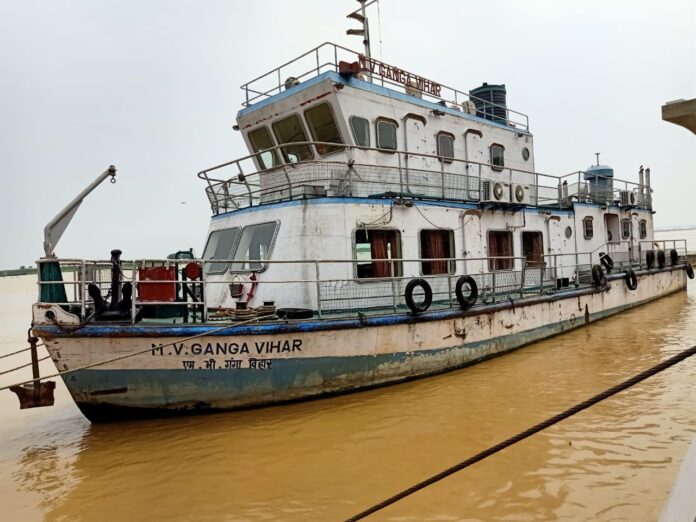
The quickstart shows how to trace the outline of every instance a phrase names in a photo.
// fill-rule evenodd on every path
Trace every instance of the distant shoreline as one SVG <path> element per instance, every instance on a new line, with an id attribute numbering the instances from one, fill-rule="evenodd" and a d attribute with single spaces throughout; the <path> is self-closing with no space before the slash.
<path id="1" fill-rule="evenodd" d="M 687 230 L 692 230 L 696 229 L 696 225 L 692 226 L 681 226 L 673 227 L 659 228 L 655 228 L 654 231 L 655 233 L 662 232 L 680 231 Z"/>
<path id="2" fill-rule="evenodd" d="M 33 274 L 37 274 L 37 267 L 21 267 L 23 268 L 14 269 L 0 270 L 0 277 L 16 276 Z"/>

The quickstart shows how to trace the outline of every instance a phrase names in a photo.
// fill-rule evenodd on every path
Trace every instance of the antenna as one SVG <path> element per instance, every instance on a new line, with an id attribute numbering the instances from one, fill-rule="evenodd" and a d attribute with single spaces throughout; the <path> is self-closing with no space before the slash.
<path id="1" fill-rule="evenodd" d="M 595 153 L 596 157 L 596 163 L 597 161 L 596 165 L 598 166 L 600 165 L 599 161 L 599 157 L 601 153 L 599 152 L 597 152 Z"/>
<path id="2" fill-rule="evenodd" d="M 379 0 L 357 0 L 361 5 L 361 7 L 347 15 L 347 18 L 355 20 L 362 24 L 362 28 L 358 29 L 349 29 L 346 31 L 346 35 L 363 36 L 364 52 L 365 56 L 369 58 L 371 57 L 370 37 L 369 28 L 369 22 L 366 13 L 366 8 Z M 371 82 L 372 80 L 372 76 L 369 72 L 368 75 Z"/>

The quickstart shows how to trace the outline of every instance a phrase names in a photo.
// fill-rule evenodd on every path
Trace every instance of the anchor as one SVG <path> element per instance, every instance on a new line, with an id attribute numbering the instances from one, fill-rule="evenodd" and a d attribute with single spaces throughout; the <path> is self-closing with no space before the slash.
<path id="1" fill-rule="evenodd" d="M 29 384 L 12 386 L 9 390 L 17 394 L 20 404 L 20 409 L 49 406 L 54 405 L 54 391 L 57 384 L 53 381 L 39 382 L 39 369 L 37 349 L 38 338 L 31 335 L 31 328 L 27 339 L 30 345 L 32 371 L 34 382 Z"/>

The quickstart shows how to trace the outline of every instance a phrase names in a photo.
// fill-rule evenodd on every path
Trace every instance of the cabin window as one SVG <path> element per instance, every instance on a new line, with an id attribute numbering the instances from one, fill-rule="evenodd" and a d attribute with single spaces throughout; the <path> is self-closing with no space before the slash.
<path id="1" fill-rule="evenodd" d="M 394 276 L 399 277 L 402 273 L 401 262 L 391 262 L 385 260 L 394 259 L 401 259 L 400 233 L 396 230 L 390 230 L 358 229 L 355 234 L 355 246 L 356 272 L 357 278 L 384 278 L 392 276 L 392 266 Z"/>
<path id="2" fill-rule="evenodd" d="M 449 230 L 422 230 L 420 233 L 420 255 L 421 259 L 440 259 L 436 261 L 421 261 L 422 275 L 431 275 L 455 273 L 455 262 L 442 259 L 454 258 L 454 238 L 453 231 Z"/>
<path id="3" fill-rule="evenodd" d="M 369 122 L 367 119 L 355 116 L 350 116 L 350 124 L 356 145 L 363 147 L 370 147 L 370 137 Z"/>
<path id="4" fill-rule="evenodd" d="M 437 136 L 437 153 L 440 158 L 440 160 L 445 162 L 450 163 L 454 157 L 454 136 L 448 133 L 441 132 Z"/>
<path id="5" fill-rule="evenodd" d="M 343 143 L 330 106 L 328 103 L 323 103 L 306 110 L 304 114 L 314 141 L 333 143 Z M 320 155 L 331 153 L 342 149 L 342 147 L 319 144 L 315 146 Z"/>
<path id="6" fill-rule="evenodd" d="M 513 254 L 513 239 L 511 231 L 488 231 L 488 256 L 493 259 L 489 259 L 489 271 L 506 270 L 512 270 L 514 261 L 512 258 Z"/>
<path id="7" fill-rule="evenodd" d="M 640 220 L 639 225 L 639 229 L 640 239 L 646 239 L 647 235 L 647 221 L 643 219 L 644 220 Z"/>
<path id="8" fill-rule="evenodd" d="M 391 120 L 379 119 L 376 124 L 377 148 L 388 150 L 397 150 L 397 123 Z"/>
<path id="9" fill-rule="evenodd" d="M 593 218 L 589 216 L 583 219 L 583 224 L 584 238 L 588 240 L 593 238 Z"/>
<path id="10" fill-rule="evenodd" d="M 269 259 L 272 249 L 279 222 L 270 222 L 245 226 L 242 231 L 233 258 L 234 263 L 231 264 L 231 271 L 261 270 L 265 269 L 266 264 L 259 262 Z"/>
<path id="11" fill-rule="evenodd" d="M 526 260 L 526 267 L 538 267 L 544 265 L 543 242 L 543 236 L 541 232 L 522 232 L 521 238 L 522 240 L 522 255 Z"/>
<path id="12" fill-rule="evenodd" d="M 621 222 L 622 239 L 629 239 L 630 235 L 631 223 L 629 219 L 623 219 Z"/>
<path id="13" fill-rule="evenodd" d="M 504 164 L 504 147 L 499 144 L 494 144 L 490 146 L 490 163 L 494 170 L 503 170 Z"/>
<path id="14" fill-rule="evenodd" d="M 240 233 L 240 229 L 235 227 L 229 229 L 213 231 L 209 237 L 203 253 L 203 259 L 215 259 L 220 260 L 231 259 L 234 248 Z M 218 262 L 220 263 L 205 263 L 206 274 L 221 274 L 225 272 L 229 263 Z"/>
<path id="15" fill-rule="evenodd" d="M 297 142 L 307 142 L 308 140 L 300 119 L 298 115 L 293 115 L 284 119 L 277 121 L 272 124 L 274 134 L 279 144 L 283 144 Z M 309 145 L 282 146 L 283 155 L 286 162 L 291 163 L 312 159 L 313 155 L 310 149 Z"/>
<path id="16" fill-rule="evenodd" d="M 258 153 L 257 158 L 261 169 L 264 170 L 270 169 L 278 165 L 278 158 L 275 150 L 271 150 L 275 145 L 273 142 L 271 135 L 267 127 L 261 127 L 249 132 L 248 137 L 251 145 L 254 152 Z"/>

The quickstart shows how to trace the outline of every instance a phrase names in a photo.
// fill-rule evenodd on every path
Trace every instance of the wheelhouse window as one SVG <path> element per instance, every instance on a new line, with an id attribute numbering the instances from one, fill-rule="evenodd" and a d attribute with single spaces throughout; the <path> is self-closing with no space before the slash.
<path id="1" fill-rule="evenodd" d="M 490 146 L 490 163 L 494 170 L 503 170 L 504 166 L 504 147 L 499 144 L 494 144 Z"/>
<path id="2" fill-rule="evenodd" d="M 363 147 L 370 147 L 370 125 L 368 120 L 364 118 L 355 116 L 351 116 L 349 120 L 351 128 L 356 145 Z"/>
<path id="3" fill-rule="evenodd" d="M 272 126 L 275 137 L 279 144 L 284 144 L 296 142 L 305 142 L 309 141 L 302 125 L 300 118 L 296 115 L 293 115 L 273 123 Z M 313 155 L 309 145 L 297 145 L 291 146 L 289 145 L 281 148 L 286 162 L 291 163 L 312 159 Z"/>
<path id="4" fill-rule="evenodd" d="M 251 145 L 254 152 L 258 153 L 257 158 L 261 169 L 264 170 L 270 169 L 278 165 L 278 158 L 275 150 L 268 150 L 273 149 L 274 145 L 271 135 L 267 127 L 261 127 L 249 132 L 248 137 Z"/>
<path id="5" fill-rule="evenodd" d="M 306 110 L 304 114 L 314 141 L 333 143 L 343 143 L 330 106 L 328 103 L 323 103 Z M 342 149 L 342 147 L 321 144 L 315 146 L 320 155 L 328 154 Z"/>
<path id="6" fill-rule="evenodd" d="M 493 259 L 489 259 L 489 271 L 512 270 L 514 265 L 513 254 L 513 239 L 511 231 L 488 231 L 488 256 Z"/>
<path id="7" fill-rule="evenodd" d="M 584 238 L 589 240 L 593 238 L 593 218 L 589 216 L 583 219 L 583 226 Z"/>
<path id="8" fill-rule="evenodd" d="M 647 221 L 643 219 L 644 220 L 640 220 L 639 225 L 639 231 L 640 239 L 646 239 L 647 235 Z"/>
<path id="9" fill-rule="evenodd" d="M 388 150 L 397 150 L 397 124 L 393 120 L 379 119 L 376 124 L 377 148 Z"/>
<path id="10" fill-rule="evenodd" d="M 440 158 L 440 160 L 449 163 L 453 161 L 454 155 L 454 136 L 449 133 L 442 132 L 437 134 L 437 153 Z"/>
<path id="11" fill-rule="evenodd" d="M 420 233 L 420 255 L 421 259 L 439 259 L 436 261 L 422 261 L 421 267 L 423 275 L 431 275 L 455 273 L 455 262 L 444 260 L 448 258 L 454 258 L 454 238 L 453 231 L 449 230 L 422 230 Z"/>
<path id="12" fill-rule="evenodd" d="M 623 219 L 621 222 L 622 239 L 629 239 L 630 237 L 631 223 L 629 219 Z"/>
<path id="13" fill-rule="evenodd" d="M 522 237 L 522 256 L 526 258 L 526 267 L 538 267 L 544 265 L 543 242 L 543 236 L 541 232 L 522 232 L 521 239 Z"/>
<path id="14" fill-rule="evenodd" d="M 255 271 L 265 269 L 266 265 L 260 261 L 269 260 L 275 237 L 279 224 L 278 222 L 271 222 L 245 226 L 242 231 L 232 259 L 234 262 L 230 265 L 232 271 Z"/>
<path id="15" fill-rule="evenodd" d="M 240 229 L 235 227 L 229 229 L 212 231 L 209 237 L 203 255 L 203 259 L 213 259 L 220 260 L 231 259 L 234 248 L 240 233 Z M 223 274 L 227 269 L 229 263 L 220 262 L 205 264 L 206 274 Z"/>
<path id="16" fill-rule="evenodd" d="M 402 272 L 401 262 L 391 262 L 387 260 L 401 258 L 401 240 L 399 230 L 386 230 L 360 229 L 355 232 L 355 244 L 356 274 L 358 279 L 369 278 L 384 278 L 392 276 L 392 266 L 394 276 L 401 276 Z"/>

